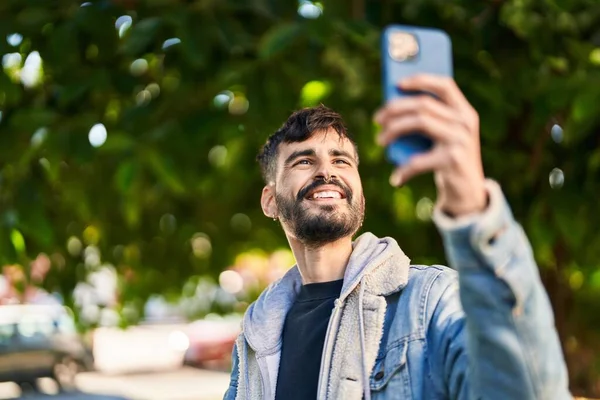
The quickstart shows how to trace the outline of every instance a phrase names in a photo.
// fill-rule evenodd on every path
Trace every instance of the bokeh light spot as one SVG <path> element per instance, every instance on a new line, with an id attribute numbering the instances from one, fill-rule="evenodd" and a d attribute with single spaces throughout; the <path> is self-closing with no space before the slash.
<path id="1" fill-rule="evenodd" d="M 222 289 L 227 292 L 233 294 L 240 292 L 243 288 L 244 283 L 242 276 L 238 272 L 231 270 L 227 270 L 222 272 L 219 276 L 219 283 Z"/>
<path id="2" fill-rule="evenodd" d="M 432 200 L 426 197 L 422 197 L 417 203 L 415 208 L 416 212 L 417 219 L 424 221 L 428 221 L 431 219 L 434 205 Z"/>
<path id="3" fill-rule="evenodd" d="M 146 59 L 140 58 L 141 59 L 137 59 L 131 63 L 130 68 L 130 73 L 134 76 L 140 76 L 146 73 L 148 69 L 148 63 Z"/>
<path id="4" fill-rule="evenodd" d="M 86 266 L 87 267 L 91 269 L 98 267 L 100 264 L 100 257 L 99 255 L 95 253 L 91 253 L 91 254 L 85 256 L 85 257 L 84 261 Z"/>
<path id="5" fill-rule="evenodd" d="M 578 270 L 576 271 L 575 271 L 570 275 L 569 282 L 570 285 L 573 290 L 577 290 L 580 289 L 584 282 L 584 276 L 582 272 Z"/>
<path id="6" fill-rule="evenodd" d="M 83 238 L 84 242 L 88 244 L 95 245 L 99 242 L 100 237 L 100 233 L 99 229 L 92 225 L 89 226 L 84 229 L 83 234 Z"/>
<path id="7" fill-rule="evenodd" d="M 552 189 L 560 189 L 564 184 L 564 174 L 562 170 L 558 168 L 555 168 L 550 172 L 549 177 L 549 183 Z"/>
<path id="8" fill-rule="evenodd" d="M 243 115 L 248 111 L 249 107 L 249 102 L 244 95 L 240 93 L 236 93 L 232 100 L 229 102 L 228 107 L 230 114 L 237 115 Z"/>
<path id="9" fill-rule="evenodd" d="M 15 249 L 17 253 L 24 253 L 25 251 L 25 240 L 23 236 L 19 230 L 13 229 L 10 236 L 12 244 Z"/>
<path id="10" fill-rule="evenodd" d="M 21 66 L 22 58 L 21 54 L 19 53 L 9 53 L 2 56 L 2 64 L 5 69 L 17 68 Z"/>
<path id="11" fill-rule="evenodd" d="M 75 257 L 81 254 L 82 246 L 82 242 L 77 237 L 73 236 L 71 236 L 67 241 L 67 251 L 68 251 L 70 255 Z"/>
<path id="12" fill-rule="evenodd" d="M 96 148 L 102 146 L 105 142 L 107 138 L 107 131 L 104 125 L 100 123 L 93 125 L 88 134 L 88 139 L 91 145 Z"/>
<path id="13" fill-rule="evenodd" d="M 139 92 L 136 96 L 136 104 L 140 106 L 146 105 L 151 101 L 152 97 L 152 96 L 151 92 L 145 89 Z"/>
<path id="14" fill-rule="evenodd" d="M 147 85 L 145 90 L 147 90 L 151 95 L 153 99 L 159 96 L 160 92 L 160 86 L 156 83 L 151 83 Z"/>
<path id="15" fill-rule="evenodd" d="M 22 43 L 23 37 L 21 34 L 17 33 L 15 33 L 7 35 L 7 41 L 10 46 L 16 47 L 18 46 Z"/>
<path id="16" fill-rule="evenodd" d="M 221 167 L 226 163 L 227 155 L 227 147 L 220 145 L 215 146 L 209 151 L 208 156 L 209 163 L 216 167 Z"/>
<path id="17" fill-rule="evenodd" d="M 212 247 L 211 242 L 209 236 L 203 233 L 195 233 L 191 240 L 191 243 L 193 252 L 195 257 L 204 259 L 209 257 L 212 251 Z"/>
<path id="18" fill-rule="evenodd" d="M 90 245 L 85 248 L 84 253 L 84 260 L 85 264 L 89 269 L 93 269 L 99 266 L 101 261 L 99 249 L 95 245 Z M 92 279 L 92 276 L 87 278 Z"/>
<path id="19" fill-rule="evenodd" d="M 178 44 L 182 42 L 181 41 L 179 38 L 172 38 L 168 39 L 163 42 L 162 49 L 164 50 L 170 47 Z"/>
<path id="20" fill-rule="evenodd" d="M 30 142 L 32 147 L 36 148 L 41 146 L 45 140 L 47 136 L 49 130 L 45 127 L 40 127 L 33 134 Z"/>
<path id="21" fill-rule="evenodd" d="M 551 136 L 555 143 L 561 143 L 563 140 L 563 130 L 561 126 L 557 124 L 554 124 L 551 129 Z"/>
<path id="22" fill-rule="evenodd" d="M 600 47 L 598 47 L 591 51 L 589 57 L 590 62 L 595 65 L 600 66 Z"/>
<path id="23" fill-rule="evenodd" d="M 214 97 L 213 102 L 214 105 L 218 108 L 222 108 L 226 107 L 233 98 L 234 94 L 230 91 L 222 91 Z"/>
<path id="24" fill-rule="evenodd" d="M 42 74 L 42 60 L 39 53 L 37 51 L 33 51 L 28 55 L 22 68 L 20 74 L 20 79 L 22 83 L 25 87 L 29 88 L 33 87 L 37 85 L 41 82 Z"/>
<path id="25" fill-rule="evenodd" d="M 122 38 L 127 31 L 132 25 L 133 21 L 131 16 L 127 15 L 123 15 L 118 18 L 117 19 L 115 23 L 115 27 L 118 32 L 119 37 Z"/>
<path id="26" fill-rule="evenodd" d="M 323 12 L 321 3 L 314 3 L 310 1 L 301 0 L 298 9 L 298 14 L 304 18 L 309 19 L 315 19 L 319 17 Z"/>
<path id="27" fill-rule="evenodd" d="M 303 107 L 315 106 L 320 102 L 330 93 L 331 89 L 331 84 L 328 82 L 320 81 L 311 81 L 305 84 L 301 91 L 301 102 Z"/>

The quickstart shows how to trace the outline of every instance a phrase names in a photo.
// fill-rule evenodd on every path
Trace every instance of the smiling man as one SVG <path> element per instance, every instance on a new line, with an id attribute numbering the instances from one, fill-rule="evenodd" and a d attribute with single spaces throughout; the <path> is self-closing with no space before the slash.
<path id="1" fill-rule="evenodd" d="M 420 130 L 436 142 L 431 152 L 415 156 L 408 163 L 396 169 L 389 181 L 394 185 L 401 185 L 417 174 L 433 171 L 438 194 L 434 216 L 452 269 L 446 267 L 413 265 L 394 239 L 365 233 L 353 240 L 364 219 L 365 203 L 358 167 L 358 150 L 339 114 L 323 106 L 297 111 L 269 138 L 258 158 L 266 184 L 260 201 L 265 215 L 280 222 L 297 262 L 282 279 L 270 285 L 249 308 L 233 352 L 233 370 L 227 399 L 570 399 L 565 365 L 550 309 L 526 236 L 514 219 L 497 183 L 484 178 L 479 145 L 479 126 L 477 114 L 451 79 L 418 75 L 401 83 L 403 90 L 433 93 L 437 98 L 418 96 L 392 101 L 375 115 L 383 129 L 378 141 L 384 146 L 403 135 Z"/>

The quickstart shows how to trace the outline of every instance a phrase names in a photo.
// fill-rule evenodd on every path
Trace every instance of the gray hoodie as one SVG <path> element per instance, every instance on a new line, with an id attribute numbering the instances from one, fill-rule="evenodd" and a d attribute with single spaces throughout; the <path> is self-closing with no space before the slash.
<path id="1" fill-rule="evenodd" d="M 370 290 L 380 296 L 384 296 L 399 290 L 406 284 L 408 276 L 409 259 L 402 251 L 395 240 L 390 238 L 378 238 L 370 233 L 365 233 L 354 242 L 353 251 L 346 269 L 343 286 L 340 297 L 336 301 L 325 342 L 321 368 L 319 392 L 323 394 L 328 388 L 323 384 L 329 380 L 328 374 L 330 370 L 336 371 L 341 366 L 331 365 L 334 341 L 331 332 L 339 332 L 345 303 L 353 292 L 359 296 L 355 301 L 359 308 L 359 314 L 354 314 L 359 331 L 361 355 L 366 356 L 367 347 L 371 350 L 368 357 L 374 364 L 378 342 L 367 346 L 365 339 L 366 335 L 364 322 L 365 316 L 363 304 L 366 290 Z M 262 377 L 263 398 L 269 399 L 274 397 L 281 350 L 281 338 L 286 315 L 294 302 L 302 284 L 301 277 L 298 268 L 294 265 L 282 279 L 276 282 L 263 292 L 257 301 L 250 306 L 244 318 L 243 329 L 247 343 L 255 356 L 257 365 Z M 379 307 L 377 315 L 373 315 L 382 325 L 385 307 Z M 361 374 L 367 374 L 365 363 L 361 364 Z M 238 340 L 238 349 L 243 349 L 245 345 Z M 239 354 L 241 360 L 244 354 Z"/>

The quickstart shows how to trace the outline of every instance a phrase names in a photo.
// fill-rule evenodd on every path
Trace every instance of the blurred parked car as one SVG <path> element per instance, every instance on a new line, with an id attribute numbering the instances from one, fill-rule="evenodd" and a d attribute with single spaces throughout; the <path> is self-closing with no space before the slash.
<path id="1" fill-rule="evenodd" d="M 74 389 L 74 379 L 76 374 L 81 371 L 93 369 L 93 359 L 91 351 L 86 347 L 77 332 L 73 319 L 64 307 L 60 306 L 38 305 L 6 305 L 0 307 L 0 382 L 12 381 L 18 384 L 25 391 L 37 391 L 36 378 L 49 377 L 55 379 L 61 389 Z"/>
<path id="2" fill-rule="evenodd" d="M 184 364 L 194 366 L 203 367 L 209 364 L 213 364 L 217 366 L 227 367 L 231 360 L 231 354 L 233 347 L 235 341 L 240 332 L 240 319 L 223 319 L 221 320 L 199 320 L 189 324 L 185 330 L 185 336 L 188 340 L 187 349 L 184 356 Z M 181 333 L 173 332 L 171 336 L 172 347 L 177 347 L 178 344 L 184 348 L 185 340 Z"/>

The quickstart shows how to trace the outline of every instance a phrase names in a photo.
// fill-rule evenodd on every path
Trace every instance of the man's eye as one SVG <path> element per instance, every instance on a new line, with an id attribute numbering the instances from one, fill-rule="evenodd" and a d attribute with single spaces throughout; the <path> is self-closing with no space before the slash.
<path id="1" fill-rule="evenodd" d="M 302 160 L 297 161 L 295 165 L 309 165 L 311 164 L 310 160 L 306 159 L 302 159 Z"/>
<path id="2" fill-rule="evenodd" d="M 342 159 L 338 159 L 334 160 L 335 165 L 336 164 L 341 164 L 339 163 L 343 164 L 350 165 L 350 162 L 346 161 L 348 160 Z"/>

